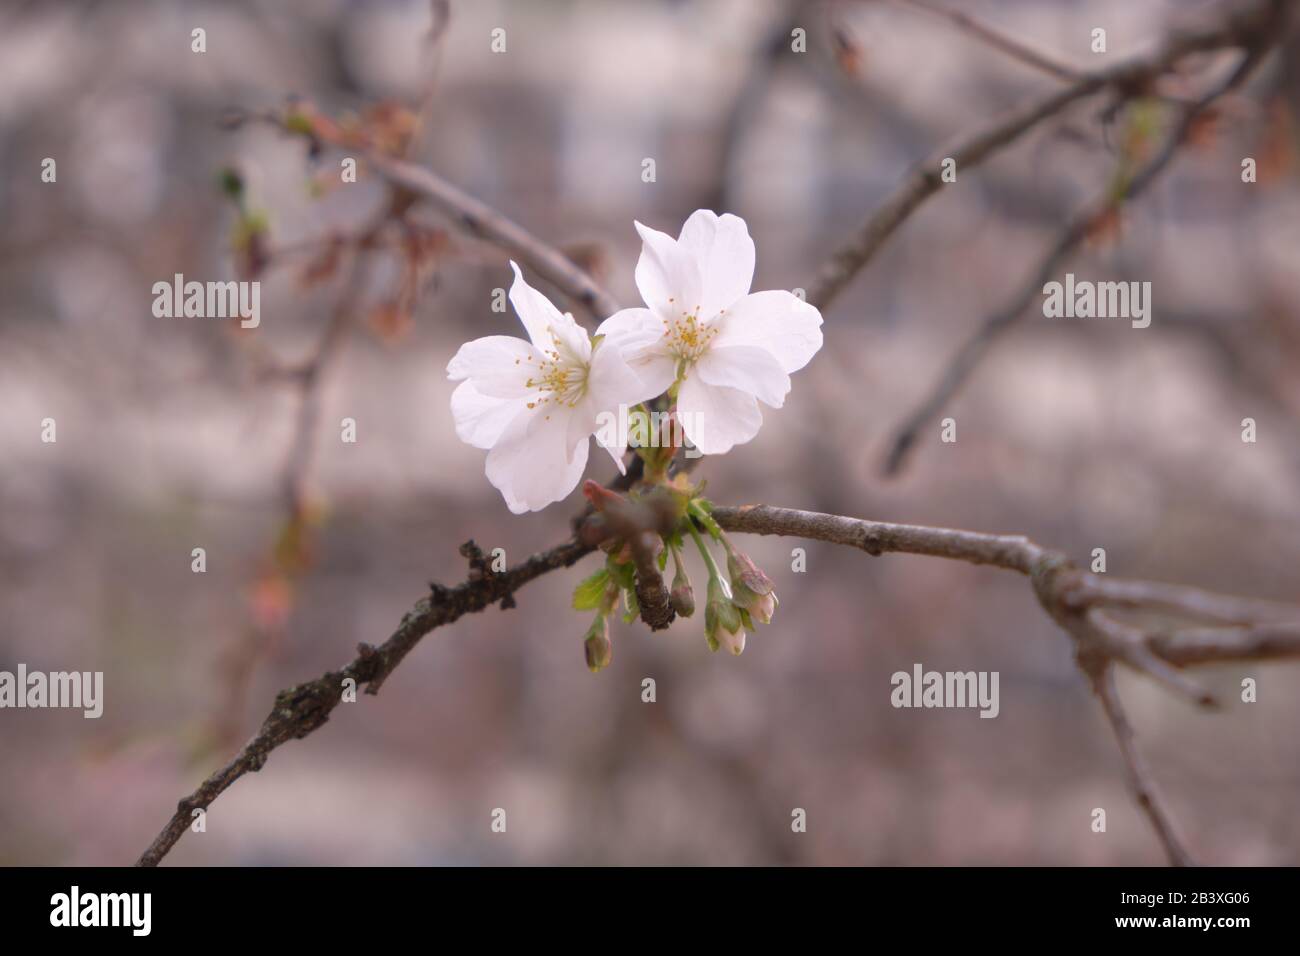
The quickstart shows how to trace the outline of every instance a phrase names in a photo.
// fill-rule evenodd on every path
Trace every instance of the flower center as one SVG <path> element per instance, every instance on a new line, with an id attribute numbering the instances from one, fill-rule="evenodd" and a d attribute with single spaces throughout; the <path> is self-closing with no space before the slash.
<path id="1" fill-rule="evenodd" d="M 530 356 L 525 360 L 536 367 L 526 381 L 526 387 L 537 390 L 539 396 L 526 404 L 531 409 L 547 405 L 574 408 L 586 392 L 588 372 L 588 366 L 572 354 L 552 331 L 554 349 L 542 352 L 542 358 L 538 360 Z"/>
<path id="2" fill-rule="evenodd" d="M 699 319 L 700 306 L 696 305 L 694 312 L 682 311 L 679 317 L 662 319 L 668 351 L 681 361 L 689 364 L 697 360 L 705 353 L 719 329 Z"/>

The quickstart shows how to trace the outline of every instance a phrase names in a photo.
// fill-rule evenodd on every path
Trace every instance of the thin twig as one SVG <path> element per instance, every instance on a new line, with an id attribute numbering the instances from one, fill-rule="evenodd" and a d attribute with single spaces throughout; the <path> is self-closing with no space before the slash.
<path id="1" fill-rule="evenodd" d="M 1232 628 L 1190 628 L 1152 635 L 1147 642 L 1155 654 L 1178 666 L 1185 666 L 1211 662 L 1269 659 L 1300 656 L 1300 623 L 1266 623 Z"/>
<path id="2" fill-rule="evenodd" d="M 1066 65 L 1034 49 L 1022 41 L 1007 35 L 979 21 L 962 11 L 952 9 L 924 0 L 893 0 L 898 4 L 921 10 L 945 19 L 967 34 L 1023 63 L 1060 80 L 1075 81 L 1081 77 L 1081 71 Z"/>
<path id="3" fill-rule="evenodd" d="M 285 465 L 282 483 L 286 503 L 291 514 L 301 509 L 305 504 L 307 482 L 317 438 L 321 388 L 326 372 L 340 353 L 350 330 L 355 323 L 357 310 L 365 291 L 369 247 L 390 220 L 387 213 L 375 220 L 362 234 L 353 251 L 353 260 L 343 281 L 342 293 L 336 303 L 327 325 L 309 359 L 298 369 L 300 387 L 299 404 L 291 446 Z"/>
<path id="4" fill-rule="evenodd" d="M 324 143 L 351 150 L 396 188 L 390 201 L 403 211 L 416 199 L 426 199 L 474 235 L 489 240 L 532 268 L 571 298 L 580 303 L 597 319 L 602 319 L 621 309 L 618 301 L 558 248 L 540 239 L 502 213 L 450 183 L 429 169 L 402 157 L 390 155 L 375 148 L 370 140 L 341 132 L 333 122 L 298 105 L 292 114 L 274 111 L 232 111 L 225 124 L 233 128 L 250 121 L 269 124 L 288 134 L 305 138 L 316 150 Z"/>
<path id="5" fill-rule="evenodd" d="M 1252 622 L 1282 622 L 1294 619 L 1294 607 L 1276 602 L 1215 594 L 1196 588 L 1173 584 L 1096 576 L 1089 585 L 1090 595 L 1095 603 L 1119 607 L 1152 609 L 1219 624 L 1246 624 Z"/>
<path id="6" fill-rule="evenodd" d="M 207 778 L 194 792 L 180 801 L 175 813 L 135 865 L 156 866 L 192 824 L 194 809 L 205 809 L 238 778 L 261 769 L 272 751 L 290 740 L 304 738 L 324 724 L 341 700 L 347 678 L 370 694 L 377 693 L 384 680 L 419 641 L 431 631 L 499 602 L 503 608 L 514 607 L 513 594 L 527 583 L 555 569 L 572 566 L 593 548 L 574 540 L 532 556 L 518 566 L 497 574 L 485 569 L 481 554 L 471 541 L 462 547 L 462 553 L 471 560 L 470 578 L 453 589 L 431 584 L 431 593 L 406 614 L 393 634 L 379 646 L 359 645 L 357 656 L 339 671 L 331 671 L 313 681 L 282 690 L 258 732 L 228 764 Z"/>
<path id="7" fill-rule="evenodd" d="M 602 319 L 619 310 L 619 302 L 557 248 L 539 239 L 520 225 L 474 197 L 454 186 L 427 168 L 371 151 L 365 155 L 366 162 L 389 182 L 433 203 L 470 232 L 494 242 L 581 304 L 597 319 Z"/>
<path id="8" fill-rule="evenodd" d="M 1242 82 L 1263 56 L 1264 47 L 1258 46 L 1248 51 L 1226 78 L 1201 97 L 1182 107 L 1180 118 L 1154 155 L 1129 178 L 1120 177 L 1124 188 L 1118 189 L 1111 183 L 1093 200 L 1075 213 L 1041 259 L 1027 282 L 1021 286 L 1010 302 L 984 319 L 975 332 L 955 354 L 924 398 L 895 430 L 883 466 L 884 474 L 893 475 L 900 471 L 922 430 L 956 394 L 991 347 L 1026 312 L 1061 265 L 1093 231 L 1096 225 L 1123 203 L 1141 195 L 1172 162 L 1200 114 L 1219 97 Z"/>
<path id="9" fill-rule="evenodd" d="M 1123 757 L 1131 789 L 1140 808 L 1148 818 L 1172 865 L 1177 866 L 1189 866 L 1195 863 L 1175 826 L 1156 785 L 1150 768 L 1137 747 L 1134 731 L 1121 704 L 1114 681 L 1113 665 L 1107 664 L 1096 673 L 1090 675 L 1094 690 L 1101 702 Z"/>
<path id="10" fill-rule="evenodd" d="M 1108 658 L 1121 661 L 1136 671 L 1146 675 L 1172 692 L 1199 707 L 1218 707 L 1217 699 L 1198 683 L 1185 675 L 1153 652 L 1148 645 L 1141 629 L 1117 620 L 1099 608 L 1091 607 L 1086 616 L 1087 624 L 1093 628 L 1096 636 L 1102 639 L 1101 649 Z"/>
<path id="11" fill-rule="evenodd" d="M 917 164 L 867 219 L 863 226 L 831 255 L 808 290 L 808 301 L 824 311 L 849 283 L 867 265 L 891 235 L 922 203 L 942 187 L 941 162 L 948 157 L 956 160 L 959 169 L 970 169 L 1070 104 L 1106 89 L 1114 89 L 1126 99 L 1146 92 L 1154 81 L 1189 54 L 1236 46 L 1248 46 L 1276 36 L 1279 17 L 1291 0 L 1256 0 L 1250 3 L 1229 4 L 1220 20 L 1202 28 L 1174 32 L 1154 53 L 1129 59 L 1107 69 L 1085 74 L 1072 84 L 1023 106 L 988 126 L 941 149 Z"/>

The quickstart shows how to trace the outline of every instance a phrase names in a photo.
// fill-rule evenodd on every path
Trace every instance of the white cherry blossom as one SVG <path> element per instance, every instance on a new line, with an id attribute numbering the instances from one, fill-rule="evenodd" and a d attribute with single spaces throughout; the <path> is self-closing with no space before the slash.
<path id="1" fill-rule="evenodd" d="M 527 333 L 528 340 L 496 334 L 464 344 L 446 367 L 451 381 L 462 380 L 452 395 L 451 408 L 458 436 L 469 445 L 488 450 L 485 473 L 514 513 L 538 510 L 565 497 L 577 485 L 587 462 L 590 436 L 597 431 L 603 413 L 616 413 L 621 404 L 633 405 L 662 392 L 646 385 L 628 366 L 618 348 L 599 338 L 594 342 L 578 324 L 525 281 L 517 264 L 510 262 L 516 276 L 508 295 Z M 622 472 L 626 440 L 625 433 L 605 446 Z"/>
<path id="2" fill-rule="evenodd" d="M 677 384 L 677 410 L 686 436 L 705 454 L 721 454 L 755 437 L 763 420 L 757 401 L 779 409 L 790 388 L 789 374 L 804 367 L 823 344 L 819 311 L 788 291 L 750 292 L 755 262 L 755 247 L 742 218 L 699 209 L 685 222 L 678 239 L 636 223 L 644 245 L 634 276 L 646 307 L 623 310 L 605 320 L 597 331 L 619 346 L 632 370 L 658 395 Z"/>

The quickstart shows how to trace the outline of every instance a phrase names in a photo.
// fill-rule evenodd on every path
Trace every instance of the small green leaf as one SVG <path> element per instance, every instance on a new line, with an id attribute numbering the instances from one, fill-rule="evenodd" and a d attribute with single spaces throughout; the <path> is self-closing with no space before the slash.
<path id="1" fill-rule="evenodd" d="M 610 576 L 605 568 L 600 568 L 593 574 L 580 582 L 575 588 L 572 601 L 573 609 L 581 611 L 598 609 Z"/>
<path id="2" fill-rule="evenodd" d="M 283 126 L 289 131 L 305 135 L 314 135 L 315 128 L 311 118 L 304 113 L 297 111 L 292 111 L 283 118 Z"/>
<path id="3" fill-rule="evenodd" d="M 635 573 L 633 565 L 629 563 L 619 564 L 609 558 L 606 565 L 611 579 L 620 587 L 626 590 L 634 587 L 634 577 Z"/>
<path id="4" fill-rule="evenodd" d="M 244 186 L 242 178 L 237 170 L 227 167 L 220 170 L 218 174 L 218 184 L 221 191 L 228 197 L 237 201 L 242 199 Z"/>

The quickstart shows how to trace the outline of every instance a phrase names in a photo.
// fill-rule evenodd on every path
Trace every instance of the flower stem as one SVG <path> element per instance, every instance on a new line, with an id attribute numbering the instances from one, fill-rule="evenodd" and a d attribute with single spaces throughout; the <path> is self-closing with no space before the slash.
<path id="1" fill-rule="evenodd" d="M 643 480 L 648 484 L 666 484 L 669 467 L 677 449 L 670 444 L 667 448 L 660 445 L 658 440 L 661 436 L 654 427 L 654 416 L 646 403 L 642 402 L 637 407 L 638 411 L 645 416 L 645 437 L 648 444 L 637 449 L 645 464 L 645 472 Z"/>
<path id="2" fill-rule="evenodd" d="M 687 527 L 699 550 L 709 571 L 710 579 L 714 578 L 721 579 L 721 575 L 713 557 L 707 548 L 695 526 L 693 521 L 688 518 L 687 522 Z"/>
<path id="3" fill-rule="evenodd" d="M 679 577 L 684 575 L 682 563 L 682 557 L 680 549 L 674 540 L 668 540 L 668 545 L 673 560 L 675 576 Z"/>

